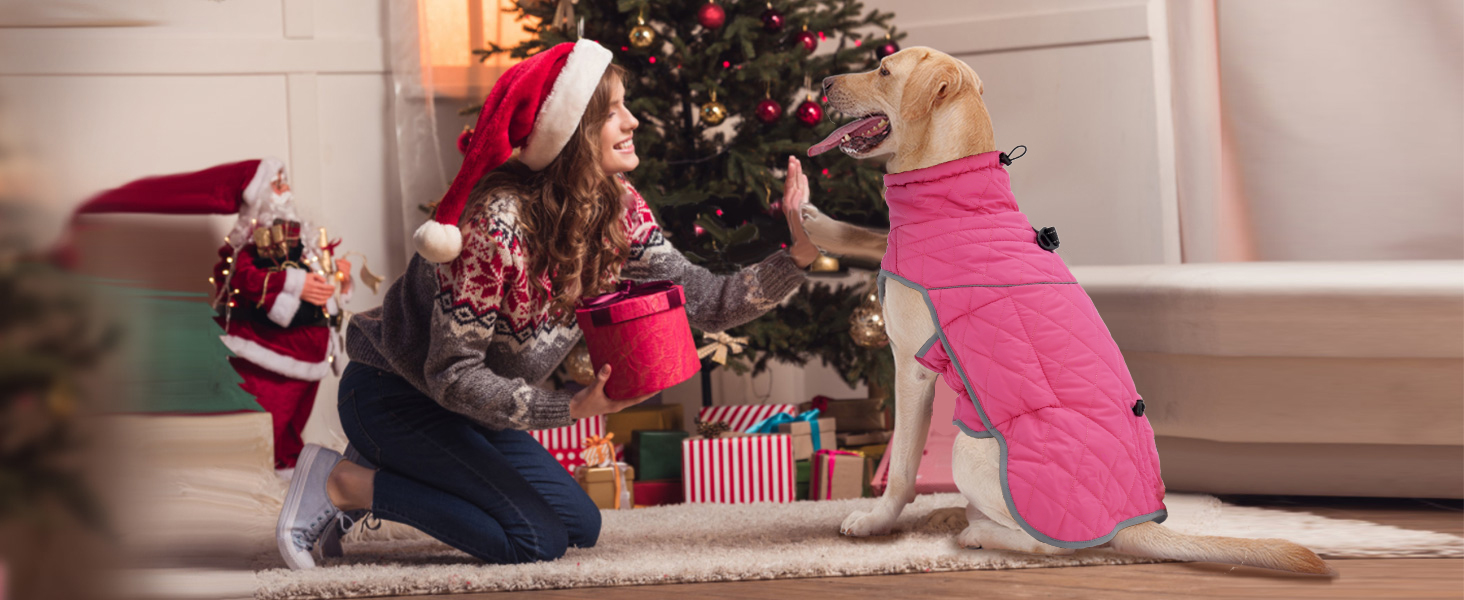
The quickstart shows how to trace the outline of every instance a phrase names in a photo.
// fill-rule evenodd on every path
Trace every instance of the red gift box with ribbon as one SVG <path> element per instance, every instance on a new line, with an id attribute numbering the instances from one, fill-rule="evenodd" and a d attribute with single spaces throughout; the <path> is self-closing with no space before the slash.
<path id="1" fill-rule="evenodd" d="M 685 310 L 685 296 L 682 287 L 669 281 L 660 281 L 637 284 L 622 280 L 617 291 L 584 300 L 576 312 L 577 323 L 584 333 L 593 366 L 597 371 L 605 364 L 612 365 L 612 374 L 603 390 L 610 399 L 627 399 L 655 393 L 685 381 L 701 369 Z"/>

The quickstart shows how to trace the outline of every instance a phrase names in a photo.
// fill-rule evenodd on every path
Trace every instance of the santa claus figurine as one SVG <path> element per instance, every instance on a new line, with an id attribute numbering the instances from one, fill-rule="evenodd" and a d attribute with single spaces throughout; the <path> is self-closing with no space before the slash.
<path id="1" fill-rule="evenodd" d="M 348 299 L 352 285 L 349 261 L 332 257 L 338 241 L 331 242 L 324 231 L 298 219 L 283 163 L 275 158 L 219 165 L 202 171 L 142 179 L 98 195 L 79 208 L 78 214 L 123 212 L 179 214 L 239 214 L 224 242 L 210 280 L 216 289 L 213 300 L 219 325 L 225 330 L 221 340 L 236 355 L 228 359 L 243 380 L 242 386 L 273 418 L 275 467 L 288 477 L 303 446 L 301 434 L 310 416 L 320 380 L 343 370 L 340 300 Z"/>

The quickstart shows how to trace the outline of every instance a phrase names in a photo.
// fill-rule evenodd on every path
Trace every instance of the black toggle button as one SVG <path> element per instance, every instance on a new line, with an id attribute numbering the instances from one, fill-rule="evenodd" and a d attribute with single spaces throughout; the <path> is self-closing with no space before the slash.
<path id="1" fill-rule="evenodd" d="M 1140 398 L 1133 407 L 1132 410 L 1135 416 L 1143 416 L 1145 410 L 1145 406 L 1144 402 L 1142 398 Z"/>
<path id="2" fill-rule="evenodd" d="M 1040 247 L 1050 252 L 1054 251 L 1059 247 L 1060 243 L 1056 230 L 1052 227 L 1045 227 L 1039 230 L 1035 228 L 1036 234 L 1036 240 Z"/>

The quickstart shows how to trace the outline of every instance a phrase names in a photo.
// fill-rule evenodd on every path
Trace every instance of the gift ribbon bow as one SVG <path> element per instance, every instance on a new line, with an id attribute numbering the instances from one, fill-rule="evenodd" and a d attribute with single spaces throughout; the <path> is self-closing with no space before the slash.
<path id="1" fill-rule="evenodd" d="M 633 298 L 658 294 L 672 290 L 676 285 L 673 281 L 667 280 L 656 281 L 638 284 L 628 280 L 623 280 L 618 283 L 615 291 L 603 294 L 583 301 L 580 310 L 596 311 L 626 300 Z M 592 321 L 597 326 L 604 326 L 610 324 L 610 315 L 602 311 L 590 313 Z M 667 296 L 668 308 L 674 309 L 683 305 L 682 298 L 673 294 Z"/>
<path id="2" fill-rule="evenodd" d="M 812 464 L 816 471 L 826 471 L 825 482 L 826 480 L 825 493 L 822 499 L 830 499 L 832 495 L 833 478 L 835 463 L 835 457 L 840 455 L 864 457 L 862 452 L 839 450 L 820 450 L 815 452 Z M 814 472 L 813 477 L 814 481 L 818 480 L 818 474 Z"/>
<path id="3" fill-rule="evenodd" d="M 729 424 L 725 421 L 719 421 L 711 422 L 699 421 L 697 424 L 698 432 L 701 437 L 711 439 L 719 438 L 722 434 L 730 430 Z"/>
<path id="4" fill-rule="evenodd" d="M 810 433 L 812 437 L 814 451 L 821 450 L 819 418 L 820 409 L 812 409 L 796 416 L 785 413 L 778 413 L 762 420 L 751 426 L 746 432 L 756 434 L 768 434 L 777 433 L 781 424 L 803 421 L 810 423 Z"/>
<path id="5" fill-rule="evenodd" d="M 750 340 L 746 337 L 732 337 L 723 332 L 703 333 L 703 338 L 711 342 L 698 349 L 698 357 L 703 359 L 711 355 L 713 361 L 720 365 L 725 365 L 728 355 L 741 353 Z"/>
<path id="6" fill-rule="evenodd" d="M 614 471 L 614 485 L 615 489 L 614 504 L 614 509 L 618 510 L 622 508 L 623 482 L 623 475 L 619 464 L 615 459 L 615 448 L 612 440 L 614 435 L 612 431 L 602 436 L 588 436 L 583 442 L 582 457 L 588 467 L 611 467 Z"/>
<path id="7" fill-rule="evenodd" d="M 831 398 L 822 395 L 818 395 L 813 398 L 810 403 L 811 408 L 822 411 L 826 411 Z"/>

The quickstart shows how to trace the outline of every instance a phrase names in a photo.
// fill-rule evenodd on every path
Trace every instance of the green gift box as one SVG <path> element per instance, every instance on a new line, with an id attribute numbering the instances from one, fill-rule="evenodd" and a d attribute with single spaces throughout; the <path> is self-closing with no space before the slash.
<path id="1" fill-rule="evenodd" d="M 679 430 L 637 430 L 632 432 L 631 444 L 627 447 L 626 454 L 627 461 L 635 468 L 636 480 L 682 479 L 682 442 L 690 436 L 687 432 Z"/>
<path id="2" fill-rule="evenodd" d="M 811 460 L 797 460 L 795 463 L 796 482 L 795 489 L 795 500 L 807 500 L 809 497 L 809 493 L 811 477 Z"/>

